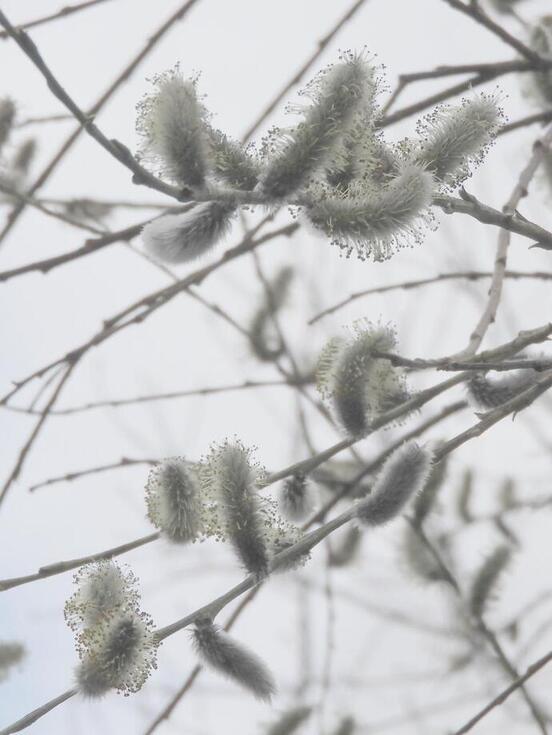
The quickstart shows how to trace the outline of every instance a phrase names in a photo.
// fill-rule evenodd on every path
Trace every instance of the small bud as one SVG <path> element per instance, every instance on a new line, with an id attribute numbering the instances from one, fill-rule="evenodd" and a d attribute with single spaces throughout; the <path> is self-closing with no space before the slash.
<path id="1" fill-rule="evenodd" d="M 85 631 L 80 638 L 82 648 L 81 661 L 77 669 L 76 675 L 79 692 L 90 698 L 99 698 L 110 690 L 115 689 L 126 695 L 139 691 L 156 665 L 156 647 L 151 619 L 143 613 L 139 614 L 133 611 L 121 611 L 109 620 Z"/>
<path id="2" fill-rule="evenodd" d="M 111 560 L 104 560 L 81 567 L 74 576 L 74 582 L 77 586 L 77 591 L 66 601 L 64 613 L 67 623 L 71 629 L 75 630 L 81 627 L 95 626 L 109 619 L 122 607 L 137 609 L 139 596 L 136 586 L 138 581 L 131 570 L 123 572 L 119 566 Z"/>
<path id="3" fill-rule="evenodd" d="M 195 648 L 199 656 L 205 663 L 229 678 L 233 679 L 247 689 L 251 691 L 256 698 L 269 702 L 277 689 L 271 673 L 263 662 L 252 652 L 245 648 L 217 626 L 207 620 L 201 620 L 196 623 L 193 633 Z"/>
<path id="4" fill-rule="evenodd" d="M 312 104 L 304 109 L 302 123 L 287 131 L 275 143 L 269 142 L 269 146 L 275 149 L 260 180 L 260 190 L 268 199 L 282 199 L 307 185 L 313 174 L 325 165 L 346 129 L 352 124 L 355 114 L 373 105 L 376 88 L 373 69 L 361 55 L 346 54 L 340 62 L 321 73 L 307 88 L 306 93 L 312 100 Z"/>
<path id="5" fill-rule="evenodd" d="M 7 98 L 0 99 L 0 151 L 8 139 L 12 129 L 15 118 L 16 110 L 15 106 L 11 99 Z"/>
<path id="6" fill-rule="evenodd" d="M 305 214 L 314 227 L 330 237 L 332 243 L 344 250 L 348 257 L 355 250 L 360 259 L 372 258 L 375 262 L 387 259 L 412 238 L 418 243 L 422 238 L 422 224 L 428 220 L 434 185 L 433 176 L 415 163 L 402 164 L 397 174 L 384 185 L 361 181 L 357 186 L 348 188 L 346 195 L 338 196 L 330 195 L 318 197 L 305 207 Z"/>
<path id="7" fill-rule="evenodd" d="M 6 679 L 11 668 L 18 664 L 23 658 L 25 654 L 25 649 L 20 643 L 14 642 L 6 642 L 0 641 L 0 682 Z"/>
<path id="8" fill-rule="evenodd" d="M 376 416 L 386 410 L 393 398 L 405 396 L 402 371 L 392 366 L 389 360 L 374 357 L 373 351 L 392 352 L 397 344 L 394 332 L 389 327 L 375 327 L 365 322 L 359 321 L 353 325 L 353 337 L 347 340 L 335 339 L 331 340 L 321 354 L 317 371 L 317 381 L 318 389 L 322 396 L 328 400 L 335 413 L 337 418 L 348 434 L 355 437 L 364 435 L 368 431 L 370 422 Z"/>
<path id="9" fill-rule="evenodd" d="M 490 601 L 496 594 L 496 589 L 501 576 L 509 564 L 511 559 L 511 552 L 509 548 L 505 546 L 500 546 L 483 563 L 477 573 L 472 583 L 469 595 L 469 604 L 472 614 L 477 617 L 481 617 Z"/>
<path id="10" fill-rule="evenodd" d="M 37 144 L 35 139 L 30 138 L 21 143 L 14 156 L 12 163 L 12 168 L 24 175 L 26 175 L 29 171 L 30 166 L 36 154 Z"/>
<path id="11" fill-rule="evenodd" d="M 144 153 L 146 157 L 160 158 L 163 173 L 182 186 L 203 187 L 206 178 L 209 152 L 208 113 L 198 97 L 195 79 L 184 80 L 177 69 L 154 78 L 156 90 L 138 105 L 139 115 L 137 123 L 137 129 L 144 139 Z"/>
<path id="12" fill-rule="evenodd" d="M 208 492 L 212 492 L 218 498 L 226 534 L 233 546 L 240 560 L 249 573 L 264 577 L 268 570 L 269 556 L 263 532 L 263 517 L 261 511 L 261 505 L 257 496 L 257 482 L 261 473 L 260 468 L 251 462 L 251 452 L 237 442 L 224 444 L 213 449 L 202 472 L 202 478 Z"/>
<path id="13" fill-rule="evenodd" d="M 312 708 L 308 706 L 299 706 L 286 712 L 274 723 L 267 730 L 266 735 L 293 735 L 304 722 L 311 716 Z"/>
<path id="14" fill-rule="evenodd" d="M 166 263 L 176 264 L 190 261 L 203 255 L 216 245 L 227 232 L 236 209 L 235 204 L 228 202 L 220 202 L 214 201 L 197 204 L 184 213 L 165 215 L 155 219 L 146 225 L 142 231 L 142 236 L 145 248 L 151 255 Z"/>
<path id="15" fill-rule="evenodd" d="M 438 181 L 450 187 L 456 187 L 469 176 L 471 167 L 483 160 L 499 129 L 503 119 L 503 113 L 495 97 L 483 93 L 469 100 L 464 100 L 460 106 L 440 106 L 418 124 L 418 133 L 422 139 L 417 159 L 418 163 L 432 173 Z"/>
<path id="16" fill-rule="evenodd" d="M 367 498 L 359 502 L 356 507 L 356 516 L 363 525 L 376 526 L 384 524 L 396 517 L 403 509 L 410 499 L 424 487 L 431 469 L 432 455 L 429 451 L 421 447 L 413 440 L 404 444 L 393 453 L 385 462 L 378 476 L 371 493 Z"/>
<path id="17" fill-rule="evenodd" d="M 202 514 L 199 479 L 193 465 L 180 459 L 168 459 L 150 471 L 146 487 L 146 500 L 149 518 L 155 527 L 159 528 L 167 538 L 176 543 L 188 543 L 196 540 L 202 529 Z"/>
<path id="18" fill-rule="evenodd" d="M 313 487 L 309 479 L 303 474 L 296 474 L 286 480 L 280 490 L 278 499 L 280 511 L 285 518 L 293 522 L 298 522 L 302 521 L 312 513 L 316 504 L 316 495 Z"/>
<path id="19" fill-rule="evenodd" d="M 491 380 L 481 373 L 475 373 L 467 383 L 468 394 L 477 406 L 486 410 L 495 408 L 507 402 L 532 386 L 537 378 L 534 370 L 528 369 L 526 370 L 513 371 L 502 377 Z"/>

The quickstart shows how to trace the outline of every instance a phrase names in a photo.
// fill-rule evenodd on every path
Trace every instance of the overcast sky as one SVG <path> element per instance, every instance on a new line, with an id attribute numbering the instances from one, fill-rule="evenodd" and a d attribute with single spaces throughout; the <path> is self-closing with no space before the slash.
<path id="1" fill-rule="evenodd" d="M 305 668 L 299 580 L 307 579 L 310 684 L 305 701 L 316 704 L 330 640 L 330 689 L 323 712 L 317 712 L 305 733 L 331 732 L 342 715 L 354 715 L 366 733 L 442 733 L 460 725 L 506 683 L 500 671 L 475 664 L 465 674 L 432 680 L 421 675 L 445 669 L 448 658 L 463 652 L 454 639 L 426 635 L 388 622 L 366 604 L 397 609 L 427 623 L 447 628 L 452 601 L 441 591 L 413 582 L 400 559 L 401 522 L 364 540 L 361 556 L 352 568 L 332 574 L 333 600 L 325 594 L 324 549 L 320 546 L 306 572 L 271 581 L 236 626 L 235 634 L 270 663 L 281 689 L 272 707 L 260 704 L 214 674 L 204 674 L 159 734 L 257 733 L 291 703 Z M 257 458 L 271 470 L 307 456 L 297 421 L 295 394 L 280 387 L 50 417 L 0 513 L 0 578 L 29 573 L 48 563 L 93 553 L 151 532 L 142 495 L 148 467 L 139 465 L 30 491 L 29 487 L 51 477 L 120 460 L 182 455 L 198 460 L 214 442 L 231 435 L 258 447 Z M 291 239 L 279 238 L 259 251 L 268 276 L 287 263 L 297 268 L 290 299 L 281 319 L 293 350 L 302 366 L 310 365 L 328 338 L 359 317 L 395 323 L 402 355 L 439 356 L 463 349 L 484 305 L 487 282 L 446 284 L 363 299 L 310 327 L 306 321 L 318 311 L 357 290 L 460 269 L 492 269 L 498 232 L 459 215 L 438 217 L 440 228 L 428 232 L 424 242 L 382 264 L 347 260 L 324 239 L 302 228 Z M 149 78 L 178 64 L 184 74 L 201 72 L 199 86 L 219 128 L 238 139 L 351 5 L 343 0 L 232 0 L 200 0 L 181 23 L 177 23 L 97 117 L 101 130 L 137 151 L 135 106 L 149 89 Z M 73 375 L 59 403 L 60 408 L 100 400 L 274 378 L 276 370 L 253 359 L 242 336 L 198 302 L 182 294 L 148 320 L 91 351 Z M 106 319 L 140 297 L 168 283 L 167 277 L 120 243 L 46 274 L 31 274 L 0 285 L 2 328 L 1 390 L 91 337 Z M 509 60 L 513 51 L 440 0 L 368 0 L 322 54 L 315 69 L 335 60 L 340 49 L 365 49 L 385 66 L 389 89 L 399 74 L 447 64 Z M 109 0 L 99 6 L 33 30 L 31 34 L 53 72 L 82 108 L 90 107 L 154 31 L 180 4 L 172 0 Z M 71 686 L 76 653 L 61 610 L 72 589 L 70 573 L 5 592 L 0 598 L 0 639 L 22 641 L 29 653 L 18 670 L 0 685 L 0 727 Z M 464 469 L 474 468 L 479 511 L 491 509 L 504 477 L 524 478 L 517 489 L 528 497 L 550 492 L 550 452 L 535 434 L 549 438 L 550 411 L 545 404 L 462 447 L 452 458 L 444 503 L 451 503 Z M 122 557 L 140 577 L 144 607 L 161 627 L 215 597 L 240 580 L 242 573 L 229 550 L 213 543 L 181 550 L 160 541 Z M 127 699 L 114 694 L 97 703 L 73 698 L 28 731 L 46 735 L 141 735 L 196 663 L 187 631 L 170 638 L 160 650 L 159 668 L 139 694 Z M 134 186 L 127 171 L 84 134 L 41 192 L 44 196 L 166 202 L 162 195 Z M 515 516 L 524 549 L 513 566 L 490 621 L 498 626 L 550 585 L 550 514 Z M 28 208 L 0 249 L 1 271 L 79 247 L 88 235 Z M 467 187 L 484 201 L 500 209 L 513 188 L 540 130 L 534 126 L 501 138 Z M 13 41 L 0 41 L 1 94 L 15 99 L 20 119 L 65 112 Z M 488 348 L 547 321 L 552 303 L 548 282 L 506 282 L 503 304 L 484 344 Z M 200 293 L 246 326 L 263 293 L 248 256 L 218 271 L 201 286 Z M 31 174 L 37 176 L 75 126 L 70 120 L 23 128 L 12 136 L 13 147 L 31 134 L 40 146 Z M 8 475 L 37 418 L 6 411 L 0 413 L 3 476 Z M 459 537 L 457 553 L 468 576 L 501 537 L 487 526 Z M 531 733 L 523 703 L 518 698 L 480 726 L 480 735 Z M 507 117 L 514 120 L 538 109 L 518 77 L 502 77 L 499 91 Z M 550 255 L 513 236 L 508 267 L 523 270 L 550 270 Z M 544 227 L 552 228 L 551 192 L 540 175 L 521 212 Z M 0 7 L 15 24 L 58 10 L 55 0 L 3 0 Z M 448 439 L 475 421 L 472 409 L 430 431 L 427 440 Z M 337 436 L 308 409 L 318 450 L 336 441 Z M 395 427 L 358 447 L 369 459 L 400 433 Z M 552 637 L 546 630 L 518 661 L 521 669 L 548 649 Z M 399 100 L 399 107 L 444 86 L 442 81 L 412 85 Z M 149 212 L 121 210 L 107 220 L 116 230 L 147 218 Z M 526 18 L 534 19 L 547 10 L 548 0 L 529 0 L 519 5 Z M 532 690 L 547 703 L 552 670 L 539 675 Z M 389 141 L 415 132 L 415 118 L 386 130 Z M 546 606 L 523 627 L 521 643 L 547 618 Z M 419 681 L 387 686 L 388 677 L 420 672 Z M 258 136 L 274 124 L 290 124 L 281 104 Z M 241 228 L 236 224 L 223 247 L 239 242 Z M 423 415 L 464 395 L 461 388 Z M 514 33 L 523 33 L 515 21 L 499 18 Z M 18 396 L 18 405 L 28 405 L 33 391 Z M 270 228 L 290 221 L 284 210 Z M 513 656 L 523 646 L 504 640 Z M 437 707 L 427 721 L 415 713 Z"/>

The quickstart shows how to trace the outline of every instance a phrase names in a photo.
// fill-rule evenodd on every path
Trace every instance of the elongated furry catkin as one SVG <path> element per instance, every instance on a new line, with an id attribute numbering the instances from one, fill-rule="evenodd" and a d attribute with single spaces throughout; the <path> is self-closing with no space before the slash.
<path id="1" fill-rule="evenodd" d="M 316 198 L 305 207 L 305 215 L 314 227 L 325 234 L 349 256 L 355 250 L 360 260 L 370 258 L 377 262 L 388 259 L 394 252 L 412 239 L 420 241 L 434 190 L 433 176 L 417 163 L 403 163 L 395 176 L 386 183 L 375 185 L 363 182 L 338 196 L 330 194 Z"/>
<path id="2" fill-rule="evenodd" d="M 362 525 L 371 526 L 377 526 L 386 523 L 396 517 L 403 509 L 411 498 L 422 489 L 428 477 L 431 467 L 432 453 L 419 445 L 414 441 L 409 441 L 402 445 L 386 460 L 368 497 L 357 504 L 356 509 L 356 515 Z"/>
<path id="3" fill-rule="evenodd" d="M 320 354 L 317 370 L 317 386 L 320 393 L 329 403 L 339 422 L 350 436 L 363 436 L 369 428 L 370 421 L 377 415 L 386 410 L 397 400 L 406 399 L 403 372 L 391 365 L 390 361 L 376 357 L 373 351 L 392 352 L 396 345 L 396 336 L 391 328 L 371 325 L 363 320 L 353 324 L 352 337 L 348 339 L 333 338 Z"/>
<path id="4" fill-rule="evenodd" d="M 229 442 L 214 448 L 204 467 L 204 481 L 209 492 L 214 492 L 218 499 L 225 528 L 226 535 L 232 544 L 238 557 L 249 573 L 264 577 L 268 570 L 269 554 L 266 543 L 260 504 L 257 494 L 256 484 L 260 470 L 251 462 L 251 452 L 238 442 Z"/>
<path id="5" fill-rule="evenodd" d="M 479 617 L 484 613 L 486 608 L 497 592 L 497 586 L 502 575 L 510 563 L 511 557 L 511 550 L 506 546 L 499 546 L 483 563 L 477 572 L 473 580 L 469 593 L 469 606 L 471 611 L 474 616 Z"/>
<path id="6" fill-rule="evenodd" d="M 218 202 L 214 201 L 197 204 L 187 211 L 180 214 L 170 214 L 154 219 L 143 228 L 142 237 L 146 251 L 156 258 L 165 263 L 176 264 L 187 262 L 195 259 L 203 255 L 216 245 L 221 238 L 227 233 L 236 210 L 235 204 L 228 202 Z"/>
<path id="7" fill-rule="evenodd" d="M 302 122 L 284 134 L 274 145 L 274 150 L 260 179 L 260 191 L 269 199 L 283 199 L 307 184 L 314 173 L 326 163 L 344 132 L 351 123 L 356 113 L 372 105 L 376 89 L 373 69 L 361 55 L 346 54 L 342 61 L 320 74 L 306 91 L 313 103 L 304 110 Z"/>
<path id="8" fill-rule="evenodd" d="M 536 372 L 530 369 L 511 372 L 498 378 L 490 379 L 484 374 L 476 373 L 468 380 L 467 387 L 469 396 L 478 407 L 485 409 L 495 408 L 510 400 L 532 386 L 536 379 Z"/>
<path id="9" fill-rule="evenodd" d="M 471 166 L 480 162 L 495 138 L 503 119 L 503 114 L 495 97 L 482 93 L 469 100 L 464 100 L 460 106 L 444 106 L 438 107 L 418 124 L 418 133 L 423 140 L 416 160 L 436 177 L 438 181 L 450 186 L 457 186 L 469 176 Z"/>
<path id="10" fill-rule="evenodd" d="M 16 111 L 15 105 L 11 99 L 7 98 L 2 98 L 0 101 L 0 151 L 10 135 L 14 122 Z"/>
<path id="11" fill-rule="evenodd" d="M 138 107 L 137 130 L 144 138 L 144 156 L 160 159 L 163 173 L 179 184 L 192 187 L 202 187 L 208 172 L 209 142 L 208 125 L 208 113 L 198 97 L 195 80 L 186 80 L 175 70 L 158 76 L 154 79 L 155 91 L 144 99 Z"/>
<path id="12" fill-rule="evenodd" d="M 202 529 L 201 496 L 200 482 L 194 466 L 181 459 L 175 458 L 163 461 L 160 465 L 151 470 L 146 486 L 146 500 L 149 518 L 154 525 L 161 530 L 166 537 L 175 543 L 188 543 L 196 540 Z"/>
<path id="13" fill-rule="evenodd" d="M 18 642 L 0 641 L 0 683 L 7 678 L 10 669 L 17 665 L 25 656 L 25 648 Z"/>
<path id="14" fill-rule="evenodd" d="M 74 582 L 78 589 L 66 602 L 64 611 L 67 624 L 73 630 L 83 627 L 95 626 L 111 618 L 121 608 L 137 609 L 139 598 L 137 587 L 137 579 L 130 569 L 124 570 L 113 560 L 102 560 L 81 567 L 74 576 Z"/>
<path id="15" fill-rule="evenodd" d="M 131 611 L 122 611 L 111 619 L 98 626 L 86 630 L 81 637 L 83 652 L 76 674 L 77 684 L 80 692 L 86 697 L 95 698 L 101 697 L 111 689 L 116 689 L 125 694 L 134 693 L 142 687 L 152 670 L 156 665 L 156 648 L 151 621 L 147 616 Z"/>
<path id="16" fill-rule="evenodd" d="M 225 632 L 208 620 L 201 620 L 196 622 L 193 634 L 194 646 L 200 658 L 207 664 L 224 675 L 234 680 L 250 691 L 256 698 L 269 702 L 277 689 L 272 675 L 266 666 L 256 654 L 250 651 L 232 638 Z"/>

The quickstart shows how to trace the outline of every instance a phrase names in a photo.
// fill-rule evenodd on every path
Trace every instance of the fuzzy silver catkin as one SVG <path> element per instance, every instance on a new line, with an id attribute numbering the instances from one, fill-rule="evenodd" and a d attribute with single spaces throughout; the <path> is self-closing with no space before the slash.
<path id="1" fill-rule="evenodd" d="M 177 543 L 188 543 L 196 540 L 202 530 L 202 510 L 200 485 L 196 470 L 191 464 L 179 459 L 170 459 L 164 461 L 150 472 L 146 486 L 146 500 L 149 520 L 170 540 Z"/>
<path id="2" fill-rule="evenodd" d="M 316 498 L 315 491 L 308 477 L 303 474 L 296 474 L 286 480 L 281 487 L 278 494 L 278 501 L 281 514 L 290 521 L 295 522 L 299 522 L 305 520 L 314 510 L 316 503 Z"/>
<path id="3" fill-rule="evenodd" d="M 482 93 L 469 100 L 464 100 L 460 106 L 440 106 L 418 124 L 418 134 L 423 139 L 416 157 L 417 162 L 433 174 L 438 181 L 451 187 L 457 186 L 470 175 L 470 168 L 481 161 L 495 138 L 503 119 L 503 113 L 495 97 Z"/>
<path id="4" fill-rule="evenodd" d="M 391 178 L 386 186 L 361 183 L 357 187 L 348 189 L 346 194 L 341 196 L 328 195 L 319 197 L 305 207 L 305 214 L 314 227 L 330 237 L 333 243 L 350 255 L 354 250 L 361 259 L 385 260 L 412 238 L 420 242 L 422 235 L 422 226 L 428 218 L 428 209 L 432 200 L 434 181 L 431 174 L 415 163 L 403 163 L 395 177 Z"/>
<path id="5" fill-rule="evenodd" d="M 376 526 L 384 524 L 396 517 L 413 497 L 424 487 L 431 469 L 432 453 L 428 450 L 419 446 L 414 440 L 404 444 L 399 448 L 386 460 L 368 497 L 357 504 L 356 509 L 356 516 L 363 526 Z"/>
<path id="6" fill-rule="evenodd" d="M 204 479 L 207 491 L 215 493 L 218 498 L 226 536 L 230 541 L 238 557 L 247 571 L 260 577 L 267 573 L 269 564 L 269 555 L 263 525 L 263 518 L 256 485 L 260 472 L 259 468 L 252 464 L 250 452 L 238 442 L 226 443 L 219 447 L 214 448 L 204 468 Z"/>
<path id="7" fill-rule="evenodd" d="M 0 99 L 0 151 L 6 142 L 11 132 L 15 118 L 16 110 L 15 106 L 12 100 L 8 98 Z"/>
<path id="8" fill-rule="evenodd" d="M 151 620 L 145 614 L 132 611 L 122 611 L 109 620 L 98 626 L 86 630 L 81 636 L 80 642 L 82 647 L 81 661 L 76 672 L 77 687 L 84 696 L 91 698 L 101 697 L 111 689 L 116 689 L 126 695 L 139 691 L 156 665 L 156 647 Z"/>
<path id="9" fill-rule="evenodd" d="M 144 137 L 144 155 L 161 161 L 163 173 L 179 184 L 200 189 L 204 184 L 208 169 L 209 148 L 208 113 L 198 97 L 195 80 L 185 80 L 177 70 L 159 76 L 154 80 L 156 87 L 155 92 L 144 99 L 138 106 L 137 130 Z"/>
<path id="10" fill-rule="evenodd" d="M 500 546 L 485 560 L 476 574 L 471 586 L 469 593 L 469 606 L 471 611 L 474 616 L 479 617 L 484 613 L 487 606 L 496 594 L 497 586 L 502 575 L 508 566 L 511 560 L 511 550 L 505 546 Z"/>
<path id="11" fill-rule="evenodd" d="M 194 646 L 200 658 L 209 666 L 237 682 L 247 689 L 257 698 L 263 701 L 269 702 L 276 691 L 276 686 L 272 675 L 262 660 L 254 653 L 243 646 L 210 621 L 202 620 L 196 623 L 193 633 Z"/>
<path id="12" fill-rule="evenodd" d="M 543 59 L 552 60 L 552 15 L 547 15 L 540 18 L 531 30 L 529 43 L 532 50 L 539 54 Z M 548 106 L 552 101 L 552 70 L 532 72 L 531 76 L 541 102 Z"/>
<path id="13" fill-rule="evenodd" d="M 485 374 L 476 373 L 471 377 L 467 384 L 468 393 L 470 397 L 477 406 L 486 410 L 495 408 L 510 400 L 532 386 L 537 378 L 534 370 L 528 369 L 524 370 L 514 371 L 510 374 L 491 380 Z"/>
<path id="14" fill-rule="evenodd" d="M 368 431 L 371 420 L 378 414 L 387 409 L 392 399 L 405 396 L 404 378 L 401 370 L 392 366 L 390 361 L 374 357 L 373 351 L 392 352 L 396 346 L 396 338 L 394 333 L 389 327 L 376 327 L 361 321 L 353 325 L 353 336 L 350 340 L 335 339 L 331 340 L 320 355 L 317 371 L 317 386 L 320 393 L 329 403 L 339 422 L 348 434 L 355 437 L 364 435 Z"/>
<path id="15" fill-rule="evenodd" d="M 313 174 L 326 164 L 347 127 L 351 124 L 356 113 L 372 106 L 376 90 L 374 71 L 361 55 L 348 54 L 338 63 L 321 74 L 306 91 L 313 103 L 303 111 L 303 120 L 272 146 L 276 149 L 270 158 L 260 180 L 260 191 L 270 200 L 283 199 L 308 184 Z"/>
<path id="16" fill-rule="evenodd" d="M 213 202 L 199 203 L 186 212 L 179 214 L 169 214 L 155 219 L 146 225 L 142 231 L 142 237 L 146 251 L 159 260 L 166 263 L 177 264 L 193 260 L 203 255 L 216 245 L 221 238 L 227 233 L 236 210 L 235 204 L 228 202 Z"/>
<path id="17" fill-rule="evenodd" d="M 246 191 L 250 191 L 254 189 L 257 183 L 260 172 L 260 164 L 251 148 L 245 147 L 237 141 L 232 140 L 219 130 L 209 129 L 209 143 L 210 147 L 209 158 L 210 169 L 215 178 L 233 188 Z"/>
<path id="18" fill-rule="evenodd" d="M 312 708 L 308 706 L 298 706 L 284 713 L 279 720 L 272 724 L 266 731 L 266 735 L 291 735 L 296 732 L 301 725 L 311 716 Z"/>
<path id="19" fill-rule="evenodd" d="M 102 560 L 80 568 L 74 576 L 74 581 L 77 586 L 77 590 L 66 602 L 64 611 L 66 621 L 70 628 L 74 630 L 83 627 L 95 626 L 111 618 L 120 608 L 137 609 L 139 598 L 137 587 L 137 580 L 131 570 L 123 571 L 113 560 Z"/>
<path id="20" fill-rule="evenodd" d="M 10 669 L 17 665 L 23 658 L 25 654 L 25 649 L 19 642 L 12 642 L 0 641 L 0 683 L 7 678 Z"/>

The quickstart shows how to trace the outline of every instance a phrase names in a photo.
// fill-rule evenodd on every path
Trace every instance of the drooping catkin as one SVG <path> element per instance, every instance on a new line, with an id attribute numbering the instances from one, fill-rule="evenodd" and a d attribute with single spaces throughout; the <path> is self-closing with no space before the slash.
<path id="1" fill-rule="evenodd" d="M 266 735 L 292 735 L 297 732 L 298 728 L 311 716 L 312 708 L 308 706 L 300 706 L 291 709 L 283 713 L 282 716 L 267 729 Z"/>
<path id="2" fill-rule="evenodd" d="M 200 483 L 196 468 L 190 463 L 178 458 L 164 460 L 160 465 L 151 470 L 146 486 L 146 499 L 148 516 L 155 527 L 159 528 L 168 539 L 177 543 L 188 543 L 196 540 L 202 530 L 202 508 Z"/>
<path id="3" fill-rule="evenodd" d="M 500 546 L 485 560 L 477 572 L 472 582 L 469 594 L 469 604 L 470 610 L 475 617 L 480 617 L 485 611 L 487 606 L 497 594 L 497 586 L 502 575 L 510 563 L 511 557 L 511 550 L 506 546 Z"/>
<path id="4" fill-rule="evenodd" d="M 531 30 L 529 42 L 531 49 L 547 60 L 552 60 L 552 15 L 547 15 L 540 18 Z M 552 101 L 552 70 L 530 72 L 539 97 L 542 103 L 548 106 Z"/>
<path id="5" fill-rule="evenodd" d="M 418 242 L 422 240 L 423 228 L 430 216 L 429 212 L 434 186 L 433 176 L 417 163 L 402 163 L 397 173 L 387 181 L 377 185 L 370 182 L 360 182 L 348 188 L 345 194 L 337 195 L 330 193 L 318 196 L 307 204 L 304 209 L 305 215 L 315 228 L 321 231 L 349 256 L 354 250 L 362 261 L 369 258 L 375 261 L 387 260 L 396 251 L 412 240 Z"/>
<path id="6" fill-rule="evenodd" d="M 278 496 L 279 508 L 282 515 L 287 519 L 293 522 L 300 522 L 304 520 L 313 512 L 316 502 L 316 497 L 314 488 L 310 480 L 306 475 L 299 473 L 288 478 L 281 487 Z"/>
<path id="7" fill-rule="evenodd" d="M 219 130 L 209 129 L 209 162 L 211 171 L 215 179 L 233 188 L 246 191 L 250 191 L 254 189 L 257 183 L 261 168 L 253 149 L 245 147 L 238 142 L 231 139 Z"/>
<path id="8" fill-rule="evenodd" d="M 208 665 L 222 674 L 234 680 L 248 690 L 257 698 L 263 701 L 269 702 L 276 691 L 276 686 L 272 675 L 264 663 L 257 655 L 240 644 L 209 620 L 198 620 L 195 625 L 193 633 L 194 646 L 200 658 Z"/>
<path id="9" fill-rule="evenodd" d="M 331 339 L 320 355 L 317 371 L 317 384 L 319 392 L 329 403 L 339 422 L 350 436 L 362 436 L 368 431 L 371 420 L 380 413 L 386 410 L 395 399 L 402 399 L 406 398 L 403 372 L 391 365 L 390 360 L 375 357 L 373 351 L 392 352 L 396 345 L 396 336 L 391 328 L 371 325 L 363 320 L 353 324 L 352 336 L 348 339 Z"/>
<path id="10" fill-rule="evenodd" d="M 274 319 L 277 313 L 285 303 L 293 276 L 293 270 L 287 266 L 279 271 L 271 282 L 267 284 L 267 292 L 261 304 L 254 314 L 249 329 L 251 346 L 256 357 L 263 361 L 272 361 L 283 353 L 284 347 L 278 334 L 272 334 L 275 330 Z"/>
<path id="11" fill-rule="evenodd" d="M 376 526 L 384 524 L 396 517 L 413 497 L 424 487 L 431 469 L 432 453 L 419 445 L 414 441 L 409 441 L 402 445 L 386 460 L 368 497 L 358 503 L 356 507 L 356 516 L 362 525 L 371 526 Z"/>
<path id="12" fill-rule="evenodd" d="M 12 129 L 15 118 L 16 110 L 15 106 L 12 100 L 8 98 L 4 98 L 0 100 L 0 151 L 8 139 Z"/>
<path id="13" fill-rule="evenodd" d="M 143 228 L 142 237 L 145 248 L 151 255 L 163 262 L 175 264 L 191 261 L 203 255 L 213 248 L 228 231 L 233 217 L 236 211 L 236 205 L 232 202 L 220 202 L 215 201 L 197 204 L 187 211 L 180 214 L 170 214 L 154 219 Z"/>
<path id="14" fill-rule="evenodd" d="M 80 628 L 95 626 L 110 619 L 122 608 L 137 609 L 139 600 L 139 595 L 137 589 L 137 579 L 131 570 L 122 570 L 113 560 L 102 560 L 82 567 L 76 572 L 73 579 L 77 589 L 73 595 L 67 600 L 64 610 L 65 618 L 68 625 L 74 631 Z"/>
<path id="15" fill-rule="evenodd" d="M 131 610 L 121 610 L 108 620 L 84 631 L 80 636 L 81 660 L 76 672 L 76 678 L 79 691 L 86 697 L 99 698 L 113 688 L 126 695 L 139 691 L 156 665 L 156 646 L 151 619 L 147 615 Z"/>
<path id="16" fill-rule="evenodd" d="M 419 163 L 435 176 L 436 180 L 450 187 L 456 187 L 469 176 L 473 165 L 480 163 L 494 139 L 503 119 L 503 113 L 495 96 L 483 93 L 470 99 L 466 99 L 458 106 L 440 106 L 418 123 L 418 133 L 422 140 L 416 158 Z"/>
<path id="17" fill-rule="evenodd" d="M 322 72 L 305 91 L 312 103 L 303 110 L 303 120 L 295 127 L 278 136 L 275 141 L 269 141 L 267 147 L 270 154 L 265 170 L 260 179 L 260 190 L 269 201 L 283 199 L 307 185 L 315 173 L 327 163 L 344 132 L 353 121 L 355 114 L 372 106 L 376 90 L 374 70 L 361 55 L 346 53 L 340 62 Z"/>
<path id="18" fill-rule="evenodd" d="M 261 475 L 261 469 L 251 461 L 251 452 L 238 442 L 227 442 L 218 447 L 214 447 L 202 470 L 203 481 L 208 491 L 213 493 L 218 498 L 226 536 L 229 540 L 242 564 L 249 573 L 264 577 L 268 570 L 269 554 L 264 533 L 263 518 L 260 501 L 257 495 L 257 483 Z"/>
<path id="19" fill-rule="evenodd" d="M 35 156 L 37 148 L 37 141 L 33 138 L 29 138 L 19 145 L 13 157 L 11 164 L 13 169 L 17 172 L 25 176 L 29 171 L 30 166 Z"/>
<path id="20" fill-rule="evenodd" d="M 177 69 L 154 77 L 155 91 L 146 96 L 138 106 L 137 130 L 143 136 L 143 156 L 161 162 L 162 174 L 181 185 L 199 189 L 203 186 L 208 172 L 209 146 L 208 112 L 198 97 L 196 79 L 184 79 Z"/>
<path id="21" fill-rule="evenodd" d="M 9 673 L 9 671 L 21 661 L 25 655 L 25 650 L 22 644 L 15 642 L 0 641 L 0 682 L 6 679 Z"/>
<path id="22" fill-rule="evenodd" d="M 467 384 L 468 393 L 475 405 L 486 410 L 496 408 L 515 397 L 532 386 L 536 379 L 536 372 L 530 369 L 511 372 L 498 378 L 490 379 L 483 373 L 475 373 L 470 379 Z"/>

